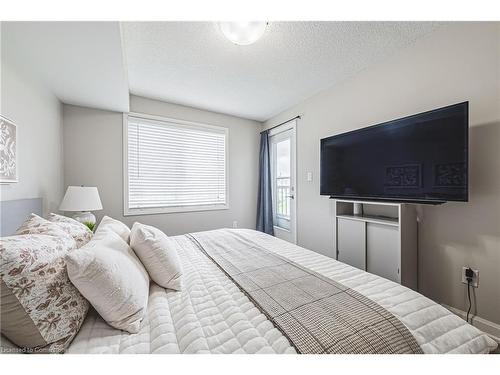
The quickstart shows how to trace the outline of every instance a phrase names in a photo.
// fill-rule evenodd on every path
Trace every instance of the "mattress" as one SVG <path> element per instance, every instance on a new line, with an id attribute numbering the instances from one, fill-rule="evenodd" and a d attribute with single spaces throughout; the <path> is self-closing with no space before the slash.
<path id="1" fill-rule="evenodd" d="M 172 237 L 179 246 L 179 254 L 183 269 L 183 290 L 179 292 L 164 289 L 151 282 L 147 314 L 138 334 L 131 334 L 109 327 L 94 310 L 89 313 L 80 331 L 68 349 L 67 353 L 296 353 L 288 341 L 223 272 L 210 260 L 185 236 Z M 235 231 L 273 252 L 289 259 L 357 291 L 381 305 L 398 318 L 409 330 L 425 353 L 487 353 L 495 349 L 497 345 L 491 338 L 433 301 L 410 289 L 388 280 L 352 267 L 322 255 L 256 231 L 241 229 L 222 229 L 218 231 Z"/>

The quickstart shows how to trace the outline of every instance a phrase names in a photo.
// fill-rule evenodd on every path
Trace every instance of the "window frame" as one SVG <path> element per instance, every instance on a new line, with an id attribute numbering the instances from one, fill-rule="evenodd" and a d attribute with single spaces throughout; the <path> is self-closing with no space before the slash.
<path id="1" fill-rule="evenodd" d="M 123 216 L 145 215 L 174 213 L 191 212 L 198 212 L 220 210 L 225 210 L 229 209 L 229 144 L 229 128 L 196 122 L 134 112 L 123 113 L 122 130 L 122 136 L 123 140 L 122 144 L 123 158 L 122 162 L 123 168 L 123 173 L 122 177 L 123 185 Z M 151 207 L 147 208 L 129 208 L 129 189 L 128 166 L 128 117 L 132 117 L 161 122 L 172 123 L 176 125 L 186 126 L 198 129 L 211 129 L 224 133 L 225 137 L 225 204 L 196 205 L 190 206 Z"/>

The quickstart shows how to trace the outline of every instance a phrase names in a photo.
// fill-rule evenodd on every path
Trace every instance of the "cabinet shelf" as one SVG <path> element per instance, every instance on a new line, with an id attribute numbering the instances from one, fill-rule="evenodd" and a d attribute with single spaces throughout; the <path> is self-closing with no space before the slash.
<path id="1" fill-rule="evenodd" d="M 337 215 L 337 218 L 341 218 L 360 221 L 386 225 L 396 226 L 395 227 L 399 226 L 399 222 L 398 218 L 394 218 L 374 215 L 357 215 L 353 214 L 349 215 L 345 214 L 340 214 L 342 215 Z"/>

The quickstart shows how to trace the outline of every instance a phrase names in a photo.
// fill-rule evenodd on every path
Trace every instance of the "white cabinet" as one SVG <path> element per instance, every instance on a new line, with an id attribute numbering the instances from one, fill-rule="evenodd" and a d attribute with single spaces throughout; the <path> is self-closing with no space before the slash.
<path id="1" fill-rule="evenodd" d="M 400 263 L 399 244 L 399 232 L 398 227 L 368 222 L 366 225 L 366 271 L 383 277 L 396 282 L 400 282 L 399 261 Z"/>
<path id="2" fill-rule="evenodd" d="M 417 230 L 416 213 L 414 205 L 393 203 L 363 202 L 340 200 L 336 200 L 334 206 L 335 221 L 334 236 L 334 246 L 337 260 L 412 288 L 417 289 Z"/>
<path id="3" fill-rule="evenodd" d="M 338 218 L 338 239 L 337 260 L 361 269 L 365 269 L 366 265 L 365 246 L 366 248 L 365 225 L 363 222 L 340 218 Z"/>

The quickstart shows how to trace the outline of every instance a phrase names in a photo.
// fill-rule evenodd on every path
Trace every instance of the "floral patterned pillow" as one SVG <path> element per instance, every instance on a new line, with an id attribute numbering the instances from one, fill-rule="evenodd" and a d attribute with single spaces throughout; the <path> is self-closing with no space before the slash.
<path id="1" fill-rule="evenodd" d="M 42 234 L 59 237 L 65 238 L 71 244 L 73 248 L 76 248 L 76 241 L 65 231 L 60 226 L 45 219 L 37 215 L 32 213 L 27 218 L 21 226 L 16 230 L 16 235 L 37 234 Z"/>
<path id="2" fill-rule="evenodd" d="M 88 311 L 89 303 L 69 280 L 66 267 L 65 256 L 69 251 L 75 249 L 75 241 L 67 235 L 59 236 L 40 234 L 27 234 L 0 238 L 1 307 L 1 332 L 11 341 L 21 347 L 28 348 L 36 348 L 36 351 L 63 352 L 77 333 Z"/>
<path id="3" fill-rule="evenodd" d="M 54 223 L 58 225 L 68 234 L 76 241 L 77 248 L 80 248 L 91 240 L 93 235 L 92 231 L 85 225 L 71 218 L 56 214 L 50 212 L 48 219 L 49 221 Z"/>

